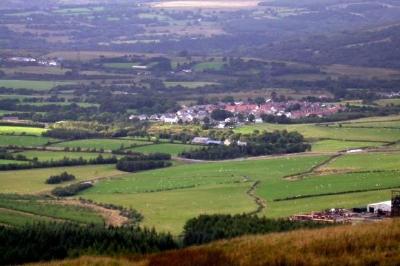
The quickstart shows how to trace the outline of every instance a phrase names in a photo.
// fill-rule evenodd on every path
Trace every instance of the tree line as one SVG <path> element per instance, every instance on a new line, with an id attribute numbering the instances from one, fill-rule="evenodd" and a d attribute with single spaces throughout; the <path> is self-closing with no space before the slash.
<path id="1" fill-rule="evenodd" d="M 173 164 L 170 161 L 172 155 L 160 153 L 154 153 L 156 154 L 142 155 L 126 156 L 118 160 L 116 167 L 118 170 L 128 172 L 134 172 L 153 169 L 169 167 Z"/>
<path id="2" fill-rule="evenodd" d="M 219 145 L 208 146 L 199 149 L 181 152 L 180 156 L 188 159 L 211 160 L 217 160 L 230 159 L 249 156 L 255 156 L 279 154 L 295 153 L 304 152 L 311 149 L 310 144 L 304 142 L 304 138 L 299 132 L 289 132 L 285 131 L 263 132 L 260 134 L 254 134 L 247 137 L 247 141 L 245 145 L 239 145 L 235 143 L 229 146 Z"/>
<path id="3" fill-rule="evenodd" d="M 155 230 L 143 229 L 136 227 L 107 228 L 91 225 L 85 226 L 67 223 L 51 223 L 47 224 L 41 223 L 39 224 L 27 225 L 20 227 L 8 227 L 0 226 L 0 265 L 10 265 L 21 264 L 29 262 L 46 261 L 71 257 L 76 257 L 84 254 L 99 255 L 116 255 L 141 254 L 161 251 L 170 249 L 174 249 L 178 247 L 177 243 L 170 234 L 158 233 Z"/>
<path id="4" fill-rule="evenodd" d="M 270 219 L 253 215 L 244 214 L 238 215 L 227 215 L 217 214 L 215 215 L 201 215 L 187 221 L 184 227 L 183 240 L 183 244 L 186 246 L 202 244 L 221 239 L 233 238 L 244 235 L 255 234 L 264 234 L 274 232 L 281 232 L 299 229 L 318 228 L 328 225 L 322 223 L 299 221 L 293 221 L 286 219 Z"/>

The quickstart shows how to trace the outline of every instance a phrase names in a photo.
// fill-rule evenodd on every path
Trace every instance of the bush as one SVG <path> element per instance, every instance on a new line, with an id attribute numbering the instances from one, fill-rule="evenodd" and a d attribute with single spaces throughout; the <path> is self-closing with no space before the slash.
<path id="1" fill-rule="evenodd" d="M 67 173 L 68 172 L 63 172 L 62 174 L 54 176 L 50 176 L 46 181 L 46 184 L 59 184 L 61 183 L 75 180 L 76 178 L 75 176 Z"/>
<path id="2" fill-rule="evenodd" d="M 51 193 L 55 196 L 60 197 L 66 197 L 73 196 L 82 191 L 92 187 L 93 186 L 90 182 L 87 182 L 83 183 L 74 184 L 64 187 L 58 187 L 54 189 L 53 189 Z"/>

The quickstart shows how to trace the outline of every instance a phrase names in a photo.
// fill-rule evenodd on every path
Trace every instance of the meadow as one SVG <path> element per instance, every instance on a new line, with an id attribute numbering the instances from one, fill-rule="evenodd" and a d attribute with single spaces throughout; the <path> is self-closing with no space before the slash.
<path id="1" fill-rule="evenodd" d="M 187 151 L 199 148 L 198 146 L 183 144 L 159 143 L 161 144 L 158 144 L 148 145 L 144 146 L 130 149 L 128 149 L 135 152 L 146 153 L 144 154 L 153 153 L 167 153 L 173 155 L 171 156 L 176 156 L 183 152 L 183 151 Z"/>
<path id="2" fill-rule="evenodd" d="M 321 140 L 312 143 L 312 151 L 315 152 L 334 152 L 347 150 L 361 148 L 374 147 L 378 147 L 383 145 L 386 143 L 380 142 L 374 142 L 356 141 L 352 141 L 330 140 Z"/>
<path id="3" fill-rule="evenodd" d="M 121 175 L 123 173 L 115 169 L 115 165 L 98 165 L 96 166 L 86 166 L 64 167 L 25 170 L 5 171 L 0 171 L 0 193 L 34 194 L 46 192 L 51 190 L 56 186 L 45 184 L 46 179 L 53 175 L 58 175 L 65 171 L 76 176 L 76 181 L 82 181 Z M 65 183 L 62 185 L 67 185 L 71 183 Z"/>
<path id="4" fill-rule="evenodd" d="M 213 82 L 193 81 L 183 81 L 175 82 L 171 81 L 167 81 L 163 83 L 166 87 L 170 87 L 181 86 L 190 89 L 194 89 L 205 86 L 209 85 L 213 85 L 217 84 Z"/>
<path id="5" fill-rule="evenodd" d="M 64 142 L 53 145 L 53 146 L 60 147 L 77 148 L 79 147 L 83 149 L 91 149 L 95 148 L 96 149 L 113 150 L 124 149 L 132 147 L 137 146 L 152 144 L 152 142 L 148 142 L 144 141 L 127 139 L 84 139 L 82 140 L 77 140 Z"/>
<path id="6" fill-rule="evenodd" d="M 36 158 L 40 161 L 49 161 L 53 160 L 54 161 L 61 160 L 65 158 L 73 159 L 77 159 L 81 158 L 85 160 L 95 159 L 96 158 L 101 154 L 104 158 L 108 158 L 113 156 L 112 154 L 108 153 L 99 153 L 79 152 L 75 152 L 53 151 L 41 151 L 33 150 L 31 151 L 26 151 L 15 153 L 15 155 L 21 154 L 32 160 L 32 159 Z"/>
<path id="7" fill-rule="evenodd" d="M 305 171 L 326 159 L 328 157 L 303 156 L 305 157 L 271 159 L 267 160 L 250 160 L 226 162 L 193 164 L 180 165 L 168 168 L 126 175 L 116 178 L 103 180 L 97 183 L 95 187 L 83 192 L 80 196 L 102 202 L 108 202 L 140 210 L 145 216 L 144 225 L 153 226 L 161 230 L 169 230 L 175 234 L 179 234 L 186 220 L 201 213 L 213 213 L 220 212 L 233 213 L 250 212 L 256 210 L 257 206 L 253 198 L 246 194 L 255 181 L 262 181 L 257 189 L 257 195 L 263 196 L 269 193 L 269 186 L 277 183 L 281 185 L 279 189 L 287 186 L 288 182 L 281 177 Z"/>
<path id="8" fill-rule="evenodd" d="M 42 133 L 46 131 L 47 130 L 43 128 L 33 127 L 24 127 L 16 125 L 17 126 L 0 126 L 0 135 L 8 134 L 19 135 L 24 135 L 41 136 Z"/>
<path id="9" fill-rule="evenodd" d="M 45 137 L 27 136 L 18 136 L 4 135 L 0 135 L 0 146 L 1 146 L 5 147 L 10 145 L 30 147 L 38 146 L 42 146 L 52 142 L 58 141 L 57 140 L 50 138 Z"/>
<path id="10" fill-rule="evenodd" d="M 17 89 L 29 89 L 41 91 L 46 91 L 51 89 L 57 86 L 64 85 L 68 85 L 73 84 L 73 82 L 61 81 L 41 81 L 21 80 L 0 80 L 0 87 L 3 87 Z"/>
<path id="11" fill-rule="evenodd" d="M 36 218 L 50 220 L 58 220 L 68 221 L 86 224 L 98 224 L 100 225 L 104 223 L 103 219 L 93 211 L 89 209 L 77 206 L 59 204 L 55 201 L 32 198 L 28 199 L 15 197 L 15 196 L 0 195 L 0 209 L 7 210 L 12 213 L 21 215 L 22 216 L 30 216 Z M 0 221 L 3 219 L 0 211 Z M 21 225 L 18 221 L 16 225 Z M 10 223 L 12 225 L 16 224 Z"/>
<path id="12" fill-rule="evenodd" d="M 360 141 L 373 142 L 371 141 L 384 142 L 391 142 L 400 140 L 400 130 L 396 128 L 383 128 L 379 127 L 375 128 L 359 128 L 354 127 L 352 128 L 348 127 L 308 124 L 294 124 L 290 125 L 276 124 L 271 124 L 263 123 L 265 124 L 248 125 L 235 129 L 235 132 L 239 133 L 248 134 L 256 130 L 262 131 L 263 130 L 271 131 L 276 130 L 280 130 L 297 131 L 302 134 L 308 139 L 332 139 L 339 140 Z"/>

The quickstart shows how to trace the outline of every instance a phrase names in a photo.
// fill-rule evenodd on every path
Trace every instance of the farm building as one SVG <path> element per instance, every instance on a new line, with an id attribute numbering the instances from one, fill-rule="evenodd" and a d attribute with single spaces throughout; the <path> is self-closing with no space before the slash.
<path id="1" fill-rule="evenodd" d="M 368 212 L 373 213 L 390 213 L 391 211 L 392 206 L 392 202 L 390 201 L 385 201 L 383 202 L 376 203 L 372 203 L 368 205 L 367 204 L 367 208 Z"/>

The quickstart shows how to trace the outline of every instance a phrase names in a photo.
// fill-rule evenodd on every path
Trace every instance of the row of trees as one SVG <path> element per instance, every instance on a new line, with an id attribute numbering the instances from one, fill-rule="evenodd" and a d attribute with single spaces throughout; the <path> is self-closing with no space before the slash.
<path id="1" fill-rule="evenodd" d="M 251 234 L 263 234 L 273 232 L 280 232 L 306 228 L 319 228 L 327 225 L 322 223 L 299 221 L 292 221 L 285 219 L 269 219 L 253 215 L 244 214 L 240 215 L 225 215 L 217 214 L 215 215 L 200 215 L 199 217 L 188 220 L 184 227 L 183 240 L 183 244 L 186 246 L 202 244 L 221 239 L 231 238 Z"/>
<path id="2" fill-rule="evenodd" d="M 204 147 L 200 149 L 185 151 L 180 154 L 180 156 L 190 159 L 211 160 L 217 160 L 230 159 L 249 156 L 256 156 L 277 154 L 296 153 L 311 150 L 310 144 L 304 142 L 304 138 L 299 132 L 289 132 L 285 131 L 263 132 L 259 134 L 254 134 L 247 137 L 247 144 L 239 146 L 240 145 L 235 144 L 228 146 L 219 145 Z"/>
<path id="3" fill-rule="evenodd" d="M 29 262 L 54 260 L 69 257 L 76 257 L 84 254 L 101 255 L 112 255 L 141 254 L 160 251 L 177 248 L 179 246 L 170 234 L 158 233 L 154 230 L 142 229 L 137 227 L 105 228 L 101 226 L 85 226 L 66 223 L 51 223 L 49 224 L 37 224 L 14 228 L 0 226 L 0 265 L 10 265 L 23 264 Z"/>
<path id="4" fill-rule="evenodd" d="M 85 182 L 83 183 L 71 184 L 71 185 L 64 187 L 58 187 L 52 190 L 52 194 L 57 197 L 68 197 L 73 196 L 84 190 L 91 188 L 93 185 L 89 182 Z"/>
<path id="5" fill-rule="evenodd" d="M 98 157 L 86 160 L 81 157 L 77 159 L 71 159 L 66 157 L 60 160 L 54 161 L 53 160 L 49 161 L 36 161 L 38 160 L 29 161 L 29 163 L 16 163 L 6 164 L 0 165 L 0 171 L 15 170 L 30 169 L 41 168 L 62 167 L 67 166 L 90 165 L 111 164 L 115 164 L 119 160 L 115 156 L 107 158 L 105 158 L 100 154 Z"/>
<path id="6" fill-rule="evenodd" d="M 157 153 L 155 154 L 144 155 L 126 156 L 119 160 L 116 166 L 118 170 L 128 172 L 134 172 L 153 169 L 169 167 L 173 164 L 170 161 L 171 155 L 167 154 Z"/>

